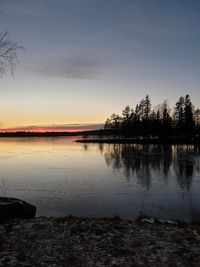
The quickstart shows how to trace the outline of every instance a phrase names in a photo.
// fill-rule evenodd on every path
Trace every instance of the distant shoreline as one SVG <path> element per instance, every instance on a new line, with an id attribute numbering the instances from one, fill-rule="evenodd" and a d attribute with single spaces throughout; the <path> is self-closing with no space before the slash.
<path id="1" fill-rule="evenodd" d="M 100 134 L 102 130 L 92 130 L 90 131 L 71 132 L 25 132 L 27 131 L 23 132 L 0 132 L 0 137 L 51 137 L 68 136 L 81 136 L 96 135 Z"/>
<path id="2" fill-rule="evenodd" d="M 199 144 L 200 146 L 200 141 L 199 139 L 181 138 L 170 138 L 164 139 L 160 138 L 156 139 L 141 139 L 137 138 L 133 139 L 124 138 L 120 139 L 115 139 L 111 138 L 113 139 L 88 139 L 76 140 L 76 142 L 81 143 L 95 143 L 100 144 L 104 143 L 109 144 Z"/>
<path id="3" fill-rule="evenodd" d="M 175 136 L 155 137 L 135 137 L 118 135 L 110 134 L 107 133 L 103 130 L 91 130 L 93 131 L 70 132 L 0 132 L 0 138 L 10 138 L 17 137 L 21 138 L 36 137 L 80 137 L 84 138 L 80 140 L 76 140 L 75 142 L 82 143 L 97 143 L 118 144 L 199 144 L 200 146 L 200 137 Z"/>

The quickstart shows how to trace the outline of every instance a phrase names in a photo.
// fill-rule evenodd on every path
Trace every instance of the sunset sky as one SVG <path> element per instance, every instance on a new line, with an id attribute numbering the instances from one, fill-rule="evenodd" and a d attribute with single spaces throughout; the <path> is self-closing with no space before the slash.
<path id="1" fill-rule="evenodd" d="M 153 106 L 160 103 L 167 98 L 172 108 L 180 96 L 190 94 L 193 103 L 196 107 L 200 107 L 200 0 L 194 0 L 56 0 L 0 0 L 0 32 L 8 31 L 11 39 L 19 41 L 26 47 L 26 52 L 19 52 L 19 60 L 13 78 L 9 72 L 0 79 L 0 115 L 1 129 L 18 129 L 25 130 L 29 129 L 60 130 L 93 129 L 100 128 L 108 116 L 114 112 L 119 113 L 128 103 L 132 108 L 149 93 Z"/>

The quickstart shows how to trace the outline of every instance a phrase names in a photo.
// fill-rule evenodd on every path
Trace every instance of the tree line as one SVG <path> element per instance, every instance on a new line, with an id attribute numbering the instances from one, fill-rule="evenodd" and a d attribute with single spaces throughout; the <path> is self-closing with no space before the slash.
<path id="1" fill-rule="evenodd" d="M 128 104 L 122 111 L 122 115 L 120 115 L 113 113 L 106 121 L 104 125 L 104 129 L 113 133 L 118 134 L 122 134 L 132 136 L 144 136 L 148 137 L 151 136 L 166 137 L 177 136 L 190 137 L 199 135 L 200 125 L 200 109 L 196 109 L 192 103 L 189 95 L 187 94 L 185 97 L 181 96 L 176 103 L 172 111 L 169 106 L 167 99 L 162 104 L 155 106 L 152 110 L 152 106 L 150 98 L 148 95 L 143 99 L 136 105 L 135 109 L 131 108 Z"/>

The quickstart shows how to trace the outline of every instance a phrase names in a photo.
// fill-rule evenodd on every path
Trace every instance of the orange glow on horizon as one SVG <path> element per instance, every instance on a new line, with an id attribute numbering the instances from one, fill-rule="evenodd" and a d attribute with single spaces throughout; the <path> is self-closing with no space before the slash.
<path id="1" fill-rule="evenodd" d="M 40 126 L 35 125 L 31 126 L 23 126 L 4 128 L 0 129 L 0 132 L 3 133 L 25 132 L 36 132 L 40 133 L 51 132 L 68 132 L 70 133 L 75 132 L 79 132 L 95 130 L 102 128 L 101 126 L 102 126 L 101 124 L 97 124 L 89 125 L 88 124 L 82 125 L 77 124 L 74 124 L 70 125 L 55 125 L 49 126 L 51 125 L 44 126 L 46 125 Z"/>
<path id="2" fill-rule="evenodd" d="M 34 132 L 32 133 L 36 132 L 40 133 L 51 132 L 67 132 L 65 133 L 70 132 L 68 133 L 75 132 L 80 132 L 94 130 L 94 129 L 90 128 L 92 129 L 87 129 L 81 128 L 65 130 L 59 130 L 55 128 L 47 128 L 49 129 L 41 128 L 35 128 L 34 130 L 30 129 L 23 130 L 21 129 L 6 129 L 0 130 L 1 133 L 5 133 L 22 132 Z"/>

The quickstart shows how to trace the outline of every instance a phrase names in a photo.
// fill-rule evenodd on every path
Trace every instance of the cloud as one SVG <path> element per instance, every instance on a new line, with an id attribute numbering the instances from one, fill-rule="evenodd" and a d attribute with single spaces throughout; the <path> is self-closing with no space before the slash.
<path id="1" fill-rule="evenodd" d="M 5 132 L 7 131 L 11 132 L 22 131 L 43 132 L 60 132 L 67 131 L 72 132 L 81 131 L 94 130 L 101 129 L 103 128 L 103 124 L 53 124 L 49 125 L 37 125 L 21 126 L 9 128 L 3 128 L 2 127 L 1 132 Z"/>
<path id="2" fill-rule="evenodd" d="M 52 77 L 70 79 L 93 79 L 98 78 L 101 73 L 102 64 L 99 60 L 89 57 L 76 56 L 69 58 L 55 59 L 50 61 L 46 64 L 37 69 L 36 72 L 41 75 L 44 76 Z"/>

